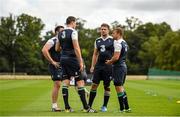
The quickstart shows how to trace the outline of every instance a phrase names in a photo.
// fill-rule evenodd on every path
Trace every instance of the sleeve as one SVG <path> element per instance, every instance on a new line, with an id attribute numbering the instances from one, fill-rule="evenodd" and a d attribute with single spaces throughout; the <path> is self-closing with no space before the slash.
<path id="1" fill-rule="evenodd" d="M 77 31 L 74 30 L 71 35 L 73 41 L 74 40 L 78 40 L 78 35 Z"/>
<path id="2" fill-rule="evenodd" d="M 94 48 L 97 49 L 96 40 L 94 43 Z"/>
<path id="3" fill-rule="evenodd" d="M 54 41 L 51 39 L 50 39 L 46 42 L 46 44 L 50 45 L 50 49 L 54 44 Z M 58 40 L 58 39 L 57 38 L 57 40 Z"/>
<path id="4" fill-rule="evenodd" d="M 114 43 L 114 52 L 121 52 L 122 46 L 120 42 L 115 40 Z"/>

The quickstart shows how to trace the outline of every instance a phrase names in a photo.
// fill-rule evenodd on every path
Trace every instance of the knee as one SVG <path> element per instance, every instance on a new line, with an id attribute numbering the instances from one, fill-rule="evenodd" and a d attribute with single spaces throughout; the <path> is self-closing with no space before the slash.
<path id="1" fill-rule="evenodd" d="M 104 89 L 104 90 L 110 92 L 110 90 L 109 86 L 106 86 L 105 84 Z"/>
<path id="2" fill-rule="evenodd" d="M 104 86 L 104 95 L 106 96 L 110 96 L 110 90 L 109 86 Z"/>
<path id="3" fill-rule="evenodd" d="M 114 81 L 114 85 L 117 86 L 123 86 L 123 82 L 119 81 Z"/>
<path id="4" fill-rule="evenodd" d="M 92 90 L 97 90 L 98 84 L 93 83 L 91 89 Z"/>
<path id="5" fill-rule="evenodd" d="M 58 90 L 60 87 L 60 81 L 56 81 L 54 84 L 54 85 Z"/>

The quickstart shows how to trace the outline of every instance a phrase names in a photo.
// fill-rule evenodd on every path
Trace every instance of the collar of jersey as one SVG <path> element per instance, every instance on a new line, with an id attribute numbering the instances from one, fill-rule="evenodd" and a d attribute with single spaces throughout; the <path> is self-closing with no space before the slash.
<path id="1" fill-rule="evenodd" d="M 67 27 L 64 29 L 67 29 L 76 30 L 71 27 Z"/>
<path id="2" fill-rule="evenodd" d="M 113 38 L 110 36 L 106 36 L 108 37 L 104 38 L 101 36 L 100 38 L 104 41 L 108 39 L 109 38 Z"/>
<path id="3" fill-rule="evenodd" d="M 117 41 L 121 43 L 121 42 L 125 40 L 122 38 L 118 39 Z"/>

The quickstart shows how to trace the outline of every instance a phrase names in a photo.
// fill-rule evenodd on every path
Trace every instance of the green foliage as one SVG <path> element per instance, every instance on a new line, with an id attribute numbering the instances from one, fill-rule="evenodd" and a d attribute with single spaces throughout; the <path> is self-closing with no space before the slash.
<path id="1" fill-rule="evenodd" d="M 180 31 L 176 31 L 178 32 L 171 32 L 165 33 L 167 34 L 163 37 L 162 38 L 159 43 L 159 46 L 155 63 L 156 63 L 157 68 L 168 70 L 173 70 L 180 71 L 180 54 L 178 54 L 180 51 Z"/>
<path id="2" fill-rule="evenodd" d="M 155 67 L 155 68 L 173 70 L 180 70 L 180 55 L 176 53 L 180 52 L 180 31 L 172 31 L 170 25 L 165 22 L 160 23 L 156 24 L 150 22 L 143 24 L 139 19 L 134 17 L 129 17 L 131 18 L 126 18 L 125 22 L 122 26 L 121 22 L 115 21 L 110 24 L 112 28 L 120 27 L 124 29 L 124 38 L 127 42 L 129 46 L 129 51 L 127 60 L 128 68 L 128 74 L 147 74 L 148 68 Z M 47 62 L 41 53 L 41 49 L 47 40 L 51 38 L 54 35 L 52 30 L 48 31 L 43 37 L 44 41 L 40 38 L 40 34 L 42 30 L 45 25 L 43 23 L 40 18 L 37 18 L 26 14 L 22 14 L 18 16 L 14 16 L 11 14 L 7 17 L 1 17 L 0 22 L 0 68 L 0 72 L 12 72 L 13 66 L 15 62 L 16 72 L 25 72 L 29 74 L 47 74 Z M 86 20 L 78 18 L 77 23 L 77 29 L 79 37 L 79 41 L 83 57 L 86 65 L 87 70 L 88 72 L 91 64 L 94 47 L 94 40 L 100 36 L 98 28 L 92 29 L 88 29 L 84 27 Z"/>
<path id="3" fill-rule="evenodd" d="M 42 62 L 41 58 L 40 49 L 41 49 L 39 45 L 40 39 L 39 37 L 42 29 L 43 29 L 44 25 L 41 20 L 41 19 L 27 15 L 28 14 L 20 14 L 22 15 L 13 18 L 12 14 L 11 16 L 5 18 L 3 17 L 1 18 L 1 22 L 0 26 L 1 34 L 0 41 L 2 46 L 1 47 L 1 57 L 5 57 L 8 61 L 4 63 L 10 63 L 7 66 L 8 71 L 5 72 L 11 72 L 11 71 L 13 63 L 14 61 L 16 65 L 16 71 L 19 72 L 25 72 L 29 74 L 38 74 L 41 72 Z"/>

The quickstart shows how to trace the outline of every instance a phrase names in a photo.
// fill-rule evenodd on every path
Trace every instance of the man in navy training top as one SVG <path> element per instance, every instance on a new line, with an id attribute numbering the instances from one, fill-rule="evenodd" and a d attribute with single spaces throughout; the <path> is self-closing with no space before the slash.
<path id="1" fill-rule="evenodd" d="M 123 30 L 121 28 L 117 28 L 113 30 L 114 47 L 114 53 L 112 58 L 106 61 L 106 64 L 110 65 L 113 64 L 113 79 L 114 83 L 118 98 L 120 107 L 120 112 L 131 112 L 131 108 L 130 110 L 128 103 L 127 95 L 123 86 L 125 82 L 127 72 L 126 59 L 128 48 L 128 46 L 126 42 L 123 38 Z"/>
<path id="2" fill-rule="evenodd" d="M 60 55 L 61 57 L 60 53 L 55 51 L 55 47 L 57 40 L 58 42 L 58 36 L 57 38 L 58 33 L 62 31 L 65 28 L 62 26 L 57 26 L 55 29 L 55 36 L 47 41 L 45 45 L 43 46 L 42 51 L 42 52 L 45 57 L 49 62 L 49 70 L 51 74 L 51 77 L 54 83 L 53 89 L 52 92 L 52 110 L 53 112 L 60 111 L 61 111 L 57 104 L 58 94 L 61 82 L 61 77 L 62 71 L 59 65 L 60 59 Z"/>
<path id="3" fill-rule="evenodd" d="M 91 107 L 96 96 L 97 89 L 99 85 L 100 81 L 103 81 L 104 89 L 104 102 L 101 108 L 102 113 L 107 111 L 107 105 L 109 100 L 110 94 L 110 84 L 112 77 L 112 65 L 109 65 L 105 64 L 105 62 L 106 60 L 111 58 L 113 54 L 113 41 L 114 41 L 110 35 L 109 37 L 109 32 L 110 28 L 108 24 L 104 23 L 101 26 L 100 31 L 101 33 L 101 37 L 97 38 L 95 41 L 94 46 L 94 50 L 92 60 L 91 69 L 90 67 L 90 72 L 93 73 L 93 80 L 92 78 L 93 83 L 91 87 L 91 89 L 89 99 L 89 106 Z"/>
<path id="4" fill-rule="evenodd" d="M 90 112 L 92 113 L 96 112 L 96 111 L 89 107 L 86 101 L 84 86 L 84 82 L 82 78 L 81 76 L 80 78 L 80 73 L 83 69 L 83 62 L 79 45 L 78 38 L 78 34 L 76 30 L 75 31 L 76 25 L 76 18 L 72 16 L 70 16 L 66 19 L 66 24 L 67 26 L 58 36 L 59 41 L 56 45 L 56 50 L 61 50 L 61 58 L 60 60 L 62 68 L 63 75 L 62 76 L 63 84 L 62 91 L 65 107 L 65 112 L 73 112 L 73 109 L 70 107 L 68 99 L 68 89 L 70 82 L 71 77 L 74 77 L 78 87 L 78 93 L 80 97 L 83 107 L 86 111 L 86 112 Z"/>

